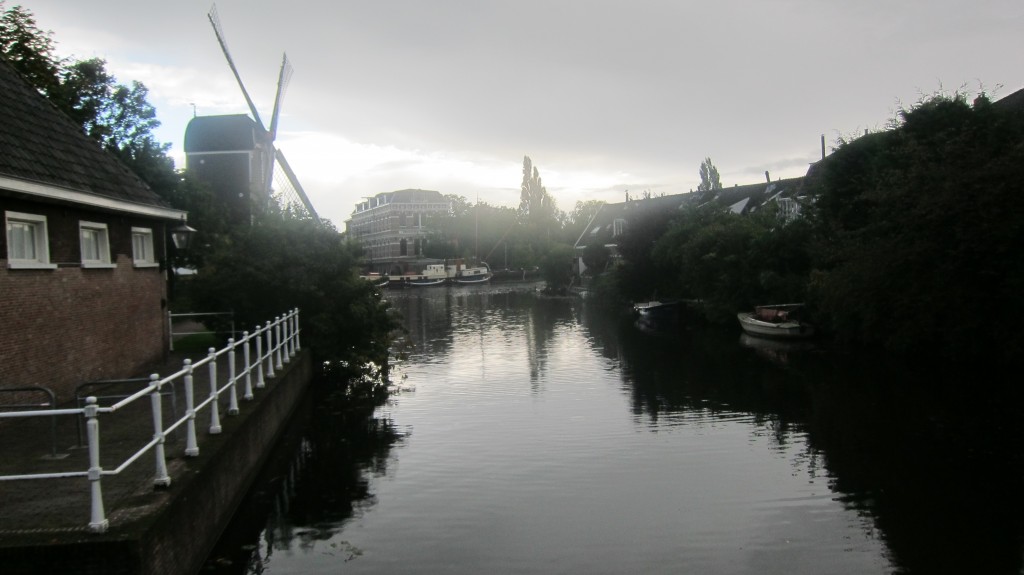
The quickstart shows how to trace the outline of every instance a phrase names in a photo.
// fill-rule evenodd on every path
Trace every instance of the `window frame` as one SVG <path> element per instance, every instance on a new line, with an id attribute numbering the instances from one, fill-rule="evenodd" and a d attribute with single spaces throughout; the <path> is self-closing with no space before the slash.
<path id="1" fill-rule="evenodd" d="M 133 226 L 131 229 L 131 238 L 133 266 L 137 268 L 154 267 L 160 266 L 156 257 L 154 236 L 152 228 L 139 227 Z M 140 258 L 137 250 L 136 237 L 143 237 L 144 250 L 149 252 Z"/>
<path id="2" fill-rule="evenodd" d="M 55 269 L 57 265 L 50 263 L 47 217 L 42 215 L 10 211 L 5 211 L 6 251 L 7 265 L 8 269 Z M 25 224 L 35 230 L 33 234 L 35 258 L 18 258 L 12 257 L 12 223 Z"/>
<path id="3" fill-rule="evenodd" d="M 613 230 L 612 237 L 614 238 L 624 234 L 626 230 L 627 224 L 626 219 L 622 218 L 615 218 L 613 221 Z"/>
<path id="4" fill-rule="evenodd" d="M 108 225 L 104 223 L 79 220 L 79 242 L 81 267 L 86 268 L 113 268 L 117 265 L 111 261 L 111 256 Z M 86 250 L 85 231 L 97 232 L 96 240 L 97 245 L 98 259 L 86 259 Z"/>

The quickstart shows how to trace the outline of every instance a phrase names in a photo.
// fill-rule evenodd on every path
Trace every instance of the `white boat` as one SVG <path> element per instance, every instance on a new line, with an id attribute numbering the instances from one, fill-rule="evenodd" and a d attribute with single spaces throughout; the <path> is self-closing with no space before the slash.
<path id="1" fill-rule="evenodd" d="M 675 301 L 664 302 L 655 300 L 645 302 L 638 302 L 633 305 L 634 312 L 640 317 L 655 318 L 666 318 L 675 316 L 679 306 L 679 302 Z"/>
<path id="2" fill-rule="evenodd" d="M 360 278 L 371 283 L 377 287 L 386 287 L 391 279 L 386 275 L 382 275 L 378 273 L 370 273 L 366 275 L 361 275 Z"/>
<path id="3" fill-rule="evenodd" d="M 456 271 L 454 276 L 452 277 L 452 281 L 457 284 L 480 284 L 489 282 L 492 277 L 491 271 L 489 267 L 486 263 L 481 263 L 481 265 L 473 267 L 466 267 Z"/>
<path id="4" fill-rule="evenodd" d="M 398 277 L 402 285 L 408 285 L 420 287 L 429 286 L 441 285 L 447 282 L 448 278 L 448 272 L 445 265 L 441 264 L 431 264 L 426 266 L 421 273 L 405 274 Z"/>
<path id="5" fill-rule="evenodd" d="M 780 304 L 755 307 L 755 312 L 741 312 L 737 314 L 737 318 L 743 330 L 750 335 L 786 339 L 808 338 L 814 335 L 814 327 L 798 318 L 800 310 L 804 304 Z"/>
<path id="6" fill-rule="evenodd" d="M 471 267 L 467 267 L 460 260 L 452 264 L 429 264 L 419 273 L 404 274 L 392 277 L 393 283 L 399 286 L 415 286 L 420 287 L 442 285 L 447 283 L 462 284 L 481 284 L 489 281 L 492 276 L 490 269 L 486 263 Z"/>

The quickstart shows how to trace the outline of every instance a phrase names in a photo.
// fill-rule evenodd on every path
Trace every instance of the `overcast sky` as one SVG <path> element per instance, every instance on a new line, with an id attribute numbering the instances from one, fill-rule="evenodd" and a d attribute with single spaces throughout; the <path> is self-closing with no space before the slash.
<path id="1" fill-rule="evenodd" d="M 883 128 L 898 108 L 939 90 L 976 92 L 981 88 L 999 98 L 1024 87 L 1024 2 L 1017 0 L 717 0 L 712 2 L 636 0 L 290 0 L 219 0 L 216 7 L 233 57 L 265 123 L 269 124 L 281 54 L 287 52 L 295 70 L 284 101 L 277 141 L 319 212 L 341 228 L 361 197 L 404 188 L 434 189 L 497 205 L 518 205 L 523 155 L 530 156 L 560 208 L 570 212 L 578 200 L 622 201 L 626 193 L 678 194 L 697 187 L 700 161 L 711 156 L 725 186 L 761 182 L 767 169 L 773 178 L 800 176 L 820 155 L 821 134 L 830 149 L 838 137 Z M 249 113 L 207 19 L 209 0 L 7 0 L 32 10 L 41 29 L 53 31 L 60 55 L 104 58 L 119 82 L 143 81 L 163 123 L 156 136 L 171 144 L 178 167 L 185 167 L 181 140 L 194 108 L 199 115 Z"/>

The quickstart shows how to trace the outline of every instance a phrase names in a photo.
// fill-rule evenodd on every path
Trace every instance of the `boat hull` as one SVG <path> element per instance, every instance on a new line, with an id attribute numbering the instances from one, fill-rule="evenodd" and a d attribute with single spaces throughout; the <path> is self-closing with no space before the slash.
<path id="1" fill-rule="evenodd" d="M 432 286 L 443 285 L 448 280 L 445 278 L 441 278 L 437 279 L 413 279 L 408 281 L 407 284 L 416 287 L 427 287 Z"/>
<path id="2" fill-rule="evenodd" d="M 812 325 L 797 321 L 769 322 L 757 319 L 753 313 L 742 312 L 737 314 L 737 318 L 742 328 L 746 333 L 754 336 L 784 339 L 799 339 L 814 336 L 814 329 Z"/>
<path id="3" fill-rule="evenodd" d="M 474 278 L 454 278 L 453 282 L 460 285 L 470 285 L 487 283 L 491 280 L 491 276 L 486 276 Z"/>

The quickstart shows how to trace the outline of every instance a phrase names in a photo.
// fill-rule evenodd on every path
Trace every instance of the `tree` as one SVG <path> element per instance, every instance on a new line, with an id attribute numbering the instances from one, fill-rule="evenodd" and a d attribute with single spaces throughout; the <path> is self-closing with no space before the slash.
<path id="1" fill-rule="evenodd" d="M 567 215 L 565 228 L 566 234 L 566 239 L 573 244 L 584 231 L 584 228 L 605 202 L 600 200 L 577 201 L 573 211 Z"/>
<path id="2" fill-rule="evenodd" d="M 61 62 L 54 54 L 54 43 L 51 32 L 45 32 L 39 29 L 31 12 L 18 5 L 7 9 L 4 1 L 0 0 L 0 56 L 10 64 L 32 85 L 44 95 L 52 96 L 60 85 L 60 70 Z"/>
<path id="3" fill-rule="evenodd" d="M 557 208 L 555 202 L 542 184 L 538 169 L 533 164 L 529 157 L 525 155 L 523 166 L 523 177 L 521 188 L 520 214 L 524 221 L 543 237 L 548 238 L 553 228 L 557 228 Z"/>
<path id="4" fill-rule="evenodd" d="M 701 163 L 699 171 L 701 182 L 697 188 L 697 192 L 706 192 L 708 191 L 722 189 L 719 173 L 717 169 L 713 164 L 711 158 L 708 157 Z"/>
<path id="5" fill-rule="evenodd" d="M 155 109 L 147 100 L 148 90 L 142 83 L 134 82 L 127 86 L 117 84 L 116 79 L 107 72 L 105 60 L 98 58 L 75 61 L 59 59 L 54 55 L 54 43 L 50 32 L 44 32 L 38 28 L 31 13 L 19 6 L 7 9 L 0 0 L 0 54 L 28 81 L 102 146 L 117 156 L 158 194 L 169 197 L 178 181 L 171 158 L 167 156 L 170 146 L 155 139 L 152 132 L 160 125 Z"/>
<path id="6" fill-rule="evenodd" d="M 936 95 L 900 112 L 892 129 L 847 142 L 808 174 L 806 186 L 815 199 L 807 213 L 815 226 L 817 269 L 811 278 L 811 298 L 829 327 L 844 340 L 883 346 L 889 350 L 938 354 L 946 358 L 1014 358 L 1024 350 L 1015 310 L 1024 281 L 1024 265 L 1019 218 L 1024 211 L 1024 195 L 1019 193 L 1019 182 L 1024 181 L 1024 116 L 1015 107 L 989 103 L 982 94 L 971 107 L 964 94 Z"/>
<path id="7" fill-rule="evenodd" d="M 117 156 L 155 191 L 166 198 L 170 196 L 177 181 L 172 160 L 167 155 L 171 144 L 158 142 L 152 132 L 160 125 L 155 109 L 147 100 L 148 90 L 142 83 L 134 81 L 129 85 L 117 84 L 116 79 L 106 71 L 106 61 L 97 58 L 73 62 L 65 66 L 61 73 L 61 85 L 50 99 L 82 127 L 83 131 L 106 149 Z"/>
<path id="8" fill-rule="evenodd" d="M 300 305 L 304 348 L 308 343 L 317 361 L 359 366 L 371 362 L 379 366 L 386 365 L 391 331 L 397 328 L 397 324 L 372 284 L 356 276 L 357 256 L 354 244 L 346 244 L 331 225 L 288 216 L 272 206 L 268 213 L 252 225 L 235 227 L 207 256 L 205 264 L 196 277 L 189 281 L 189 294 L 199 309 L 232 309 L 236 322 L 245 327 L 283 312 L 292 306 Z"/>

